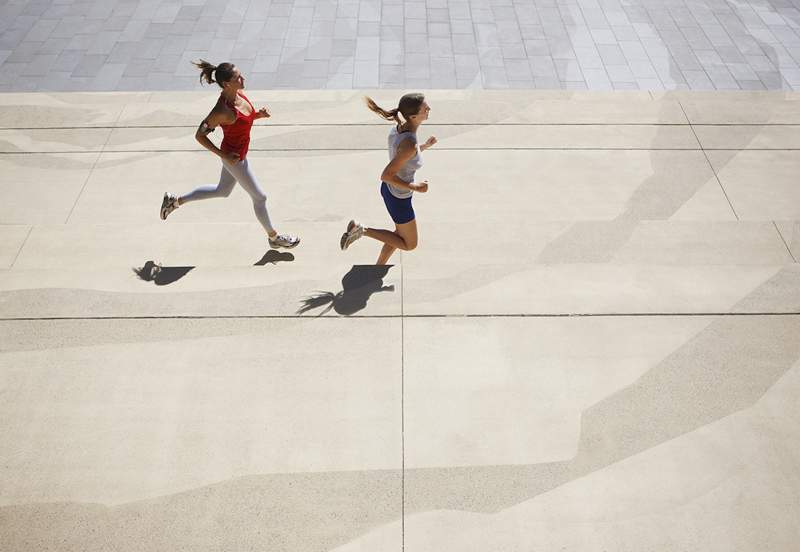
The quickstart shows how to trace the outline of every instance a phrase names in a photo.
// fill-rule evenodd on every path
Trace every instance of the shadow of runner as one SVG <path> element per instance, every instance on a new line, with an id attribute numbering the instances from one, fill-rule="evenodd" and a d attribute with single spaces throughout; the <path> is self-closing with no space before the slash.
<path id="1" fill-rule="evenodd" d="M 147 260 L 142 267 L 132 269 L 135 274 L 143 281 L 151 281 L 159 286 L 171 284 L 180 279 L 190 271 L 196 267 L 192 266 L 183 266 L 165 267 L 158 264 L 151 260 Z"/>
<path id="2" fill-rule="evenodd" d="M 290 262 L 295 260 L 294 254 L 287 252 L 279 252 L 270 248 L 264 255 L 261 259 L 254 264 L 254 266 L 263 266 L 269 263 L 274 265 L 280 262 Z"/>
<path id="3" fill-rule="evenodd" d="M 342 290 L 337 293 L 326 291 L 320 291 L 302 301 L 302 306 L 297 310 L 297 314 L 303 314 L 311 310 L 329 305 L 316 316 L 321 316 L 333 309 L 337 313 L 343 315 L 351 315 L 365 308 L 368 301 L 372 294 L 385 291 L 394 291 L 394 285 L 384 286 L 383 279 L 387 274 L 392 265 L 379 266 L 373 265 L 354 265 L 342 279 Z"/>

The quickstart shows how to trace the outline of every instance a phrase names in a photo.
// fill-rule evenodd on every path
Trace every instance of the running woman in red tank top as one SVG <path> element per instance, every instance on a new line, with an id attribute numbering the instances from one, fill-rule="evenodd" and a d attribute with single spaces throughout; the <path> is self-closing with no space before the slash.
<path id="1" fill-rule="evenodd" d="M 222 159 L 222 169 L 218 186 L 204 186 L 180 197 L 165 192 L 160 211 L 160 219 L 165 220 L 170 213 L 187 202 L 229 196 L 237 181 L 252 199 L 256 216 L 268 235 L 268 241 L 271 248 L 293 248 L 301 241 L 297 236 L 277 233 L 271 222 L 266 207 L 266 196 L 250 170 L 247 158 L 251 129 L 255 120 L 271 117 L 266 107 L 257 111 L 249 100 L 241 91 L 244 87 L 244 78 L 234 64 L 226 63 L 215 66 L 201 59 L 196 65 L 202 71 L 201 80 L 210 83 L 216 82 L 223 89 L 216 105 L 200 125 L 195 135 L 197 142 Z M 219 148 L 207 137 L 218 126 L 222 128 L 223 138 Z"/>

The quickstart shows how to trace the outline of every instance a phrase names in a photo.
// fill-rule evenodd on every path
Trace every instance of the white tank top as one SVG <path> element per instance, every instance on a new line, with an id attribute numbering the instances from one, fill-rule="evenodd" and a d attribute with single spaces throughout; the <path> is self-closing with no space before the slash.
<path id="1" fill-rule="evenodd" d="M 396 156 L 397 150 L 400 143 L 405 140 L 413 140 L 416 150 L 416 154 L 403 165 L 396 174 L 399 179 L 408 183 L 414 182 L 415 172 L 423 166 L 422 158 L 417 139 L 416 134 L 409 131 L 403 132 L 398 132 L 396 125 L 390 132 L 388 138 L 388 148 L 390 160 Z M 387 186 L 390 193 L 395 197 L 399 199 L 403 199 L 410 198 L 414 192 L 410 190 L 398 188 L 387 182 Z"/>

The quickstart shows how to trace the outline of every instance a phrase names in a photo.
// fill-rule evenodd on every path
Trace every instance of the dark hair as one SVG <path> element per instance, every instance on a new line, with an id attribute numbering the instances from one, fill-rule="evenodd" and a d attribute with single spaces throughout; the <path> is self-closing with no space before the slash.
<path id="1" fill-rule="evenodd" d="M 200 82 L 206 81 L 209 84 L 216 82 L 222 88 L 224 83 L 229 81 L 232 79 L 235 66 L 233 63 L 226 62 L 216 66 L 200 58 L 199 62 L 193 62 L 191 63 L 201 70 Z M 216 79 L 212 78 L 212 73 Z"/>
<path id="2" fill-rule="evenodd" d="M 387 120 L 393 120 L 400 124 L 402 122 L 398 115 L 402 115 L 406 122 L 412 116 L 418 114 L 422 105 L 425 100 L 424 94 L 420 93 L 410 93 L 402 96 L 399 102 L 398 107 L 388 111 L 380 107 L 369 97 L 364 97 L 369 109 Z"/>

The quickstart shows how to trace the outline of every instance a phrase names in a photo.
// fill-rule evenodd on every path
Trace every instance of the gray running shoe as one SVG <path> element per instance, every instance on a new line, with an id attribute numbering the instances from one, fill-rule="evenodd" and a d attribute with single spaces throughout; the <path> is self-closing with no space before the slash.
<path id="1" fill-rule="evenodd" d="M 288 249 L 296 247 L 300 243 L 300 239 L 299 237 L 283 234 L 278 234 L 273 238 L 271 237 L 268 239 L 270 248 L 275 249 L 282 248 L 286 248 Z"/>
<path id="2" fill-rule="evenodd" d="M 168 193 L 165 193 L 163 198 L 162 203 L 160 210 L 160 217 L 162 220 L 166 220 L 167 216 L 176 209 L 178 208 L 178 197 Z"/>
<path id="3" fill-rule="evenodd" d="M 352 219 L 348 224 L 346 232 L 342 236 L 340 240 L 340 246 L 342 250 L 346 250 L 352 243 L 364 235 L 364 227 Z"/>

